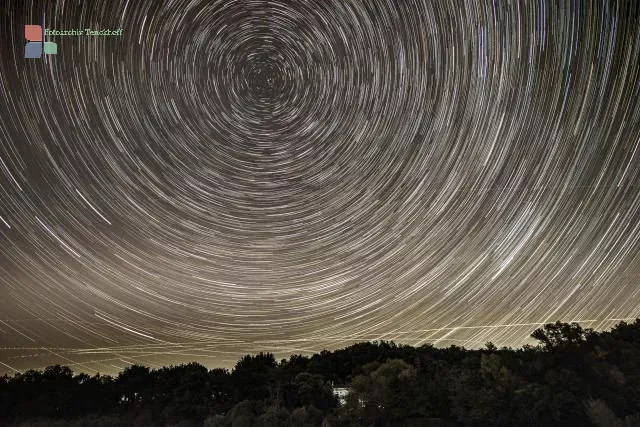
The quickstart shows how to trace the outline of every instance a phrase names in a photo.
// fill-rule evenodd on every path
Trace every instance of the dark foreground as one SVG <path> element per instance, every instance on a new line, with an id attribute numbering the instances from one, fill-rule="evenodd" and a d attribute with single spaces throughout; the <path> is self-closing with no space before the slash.
<path id="1" fill-rule="evenodd" d="M 599 333 L 583 329 L 577 324 L 550 324 L 532 334 L 541 344 L 520 349 L 498 349 L 489 343 L 483 350 L 468 350 L 458 347 L 440 349 L 427 345 L 417 348 L 384 342 L 363 343 L 333 352 L 324 351 L 309 357 L 295 355 L 278 363 L 270 353 L 243 357 L 231 372 L 221 368 L 210 370 L 195 363 L 153 370 L 140 366 L 130 367 L 114 378 L 100 375 L 73 374 L 69 368 L 60 366 L 0 378 L 0 424 L 22 426 L 167 426 L 450 426 L 590 426 L 615 427 L 640 426 L 640 319 L 631 324 L 621 323 L 610 331 Z M 334 393 L 334 387 L 349 390 L 341 403 Z"/>

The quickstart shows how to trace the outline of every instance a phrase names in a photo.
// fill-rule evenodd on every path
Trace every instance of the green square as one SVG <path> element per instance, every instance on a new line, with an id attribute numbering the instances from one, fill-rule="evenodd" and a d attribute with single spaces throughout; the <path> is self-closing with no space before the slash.
<path id="1" fill-rule="evenodd" d="M 47 54 L 57 54 L 57 44 L 53 42 L 45 42 L 44 47 L 44 53 Z"/>

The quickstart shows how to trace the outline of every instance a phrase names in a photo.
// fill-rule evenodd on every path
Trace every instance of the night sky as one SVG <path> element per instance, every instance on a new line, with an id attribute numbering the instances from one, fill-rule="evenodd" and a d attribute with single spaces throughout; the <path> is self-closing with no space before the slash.
<path id="1" fill-rule="evenodd" d="M 383 339 L 412 345 L 521 346 L 540 324 L 562 319 L 598 329 L 640 316 L 640 1 L 630 1 L 238 0 L 128 0 L 56 1 L 4 0 L 0 22 L 0 373 L 64 363 L 77 371 L 113 373 L 135 362 L 153 367 L 197 360 L 209 367 L 230 366 L 245 353 L 267 350 L 279 357 L 339 348 L 358 341 Z M 48 36 L 58 47 L 57 55 L 25 60 L 25 24 L 42 24 L 50 30 L 123 29 L 123 36 Z"/>

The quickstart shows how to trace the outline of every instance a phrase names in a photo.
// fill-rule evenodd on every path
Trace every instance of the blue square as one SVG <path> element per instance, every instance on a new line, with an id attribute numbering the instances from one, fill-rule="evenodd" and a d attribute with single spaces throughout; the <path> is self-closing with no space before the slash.
<path id="1" fill-rule="evenodd" d="M 42 54 L 43 48 L 43 43 L 41 42 L 29 42 L 25 47 L 25 58 L 40 58 Z"/>

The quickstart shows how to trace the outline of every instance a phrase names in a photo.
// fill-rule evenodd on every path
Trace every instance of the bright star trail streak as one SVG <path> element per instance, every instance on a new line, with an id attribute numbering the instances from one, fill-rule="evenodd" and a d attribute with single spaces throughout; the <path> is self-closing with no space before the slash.
<path id="1" fill-rule="evenodd" d="M 0 20 L 0 224 L 0 373 L 59 364 L 111 374 L 134 362 L 152 366 L 198 361 L 210 367 L 229 366 L 246 353 L 267 350 L 281 357 L 343 347 L 358 341 L 384 339 L 408 344 L 521 346 L 541 323 L 563 320 L 602 330 L 640 313 L 640 1 L 625 1 L 241 0 L 36 1 L 6 0 Z M 39 23 L 44 14 L 49 29 L 124 29 L 122 36 L 46 36 L 58 45 L 58 53 L 43 59 L 24 59 L 24 25 Z"/>

